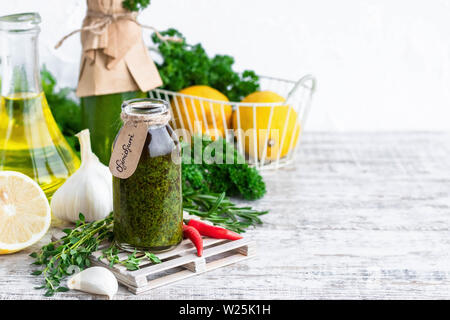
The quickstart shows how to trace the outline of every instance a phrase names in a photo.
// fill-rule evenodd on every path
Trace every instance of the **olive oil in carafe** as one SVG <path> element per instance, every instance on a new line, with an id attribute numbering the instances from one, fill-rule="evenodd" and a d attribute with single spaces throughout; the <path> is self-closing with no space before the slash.
<path id="1" fill-rule="evenodd" d="M 53 194 L 80 165 L 80 161 L 66 141 L 60 131 L 52 115 L 44 94 L 18 92 L 8 96 L 2 96 L 0 102 L 0 170 L 10 170 L 22 172 L 35 180 L 42 188 L 49 199 Z"/>

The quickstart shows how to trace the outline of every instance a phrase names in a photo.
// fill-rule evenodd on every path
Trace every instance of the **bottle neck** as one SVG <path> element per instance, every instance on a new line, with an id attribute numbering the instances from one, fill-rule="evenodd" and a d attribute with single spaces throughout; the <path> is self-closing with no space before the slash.
<path id="1" fill-rule="evenodd" d="M 38 51 L 38 45 L 39 27 L 33 29 L 24 31 L 10 30 L 0 30 L 1 52 L 1 96 L 10 96 L 25 93 L 34 93 L 39 94 L 42 90 L 41 84 Z"/>

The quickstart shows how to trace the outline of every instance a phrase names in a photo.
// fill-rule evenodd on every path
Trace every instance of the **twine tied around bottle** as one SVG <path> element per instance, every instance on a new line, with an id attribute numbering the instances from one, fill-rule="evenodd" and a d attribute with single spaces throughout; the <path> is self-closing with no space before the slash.
<path id="1" fill-rule="evenodd" d="M 133 22 L 142 28 L 149 29 L 155 32 L 156 36 L 162 41 L 167 43 L 168 41 L 173 42 L 181 42 L 184 40 L 178 37 L 168 36 L 164 36 L 159 33 L 157 29 L 151 26 L 141 24 L 136 20 L 137 16 L 137 12 L 114 13 L 110 14 L 106 14 L 99 12 L 88 10 L 86 16 L 95 18 L 99 21 L 92 24 L 73 31 L 66 35 L 55 45 L 55 49 L 57 49 L 63 44 L 65 40 L 77 33 L 85 31 L 88 31 L 96 35 L 101 35 L 106 32 L 109 26 L 113 23 L 119 20 L 128 20 Z"/>

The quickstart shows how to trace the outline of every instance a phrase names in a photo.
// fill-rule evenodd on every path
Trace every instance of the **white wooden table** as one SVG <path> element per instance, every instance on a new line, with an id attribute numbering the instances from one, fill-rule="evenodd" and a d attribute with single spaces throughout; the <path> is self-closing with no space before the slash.
<path id="1" fill-rule="evenodd" d="M 257 241 L 257 257 L 153 290 L 146 294 L 135 296 L 121 287 L 117 299 L 319 299 L 384 299 L 403 298 L 407 299 L 450 298 L 450 133 L 379 133 L 361 134 L 311 133 L 304 135 L 296 168 L 265 174 L 268 190 L 267 196 L 251 205 L 261 209 L 270 209 L 271 213 L 264 217 L 264 225 L 248 232 L 247 236 Z M 9 256 L 0 256 L 0 299 L 43 299 L 43 291 L 32 289 L 43 280 L 30 274 L 31 269 L 29 254 L 35 248 Z M 103 299 L 71 290 L 53 297 L 60 299 Z M 39 245 L 49 240 L 49 235 Z"/>

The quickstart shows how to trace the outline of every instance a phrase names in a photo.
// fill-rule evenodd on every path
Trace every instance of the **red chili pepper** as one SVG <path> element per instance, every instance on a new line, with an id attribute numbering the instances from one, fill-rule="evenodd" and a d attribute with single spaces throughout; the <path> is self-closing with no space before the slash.
<path id="1" fill-rule="evenodd" d="M 183 234 L 186 238 L 190 239 L 197 249 L 197 254 L 200 258 L 201 257 L 203 253 L 203 240 L 198 230 L 197 231 L 194 227 L 188 226 L 183 224 Z"/>
<path id="2" fill-rule="evenodd" d="M 221 227 L 213 226 L 195 219 L 190 219 L 188 223 L 188 226 L 194 227 L 201 235 L 219 239 L 223 239 L 236 240 L 241 239 L 244 237 L 240 235 L 239 234 Z"/>

